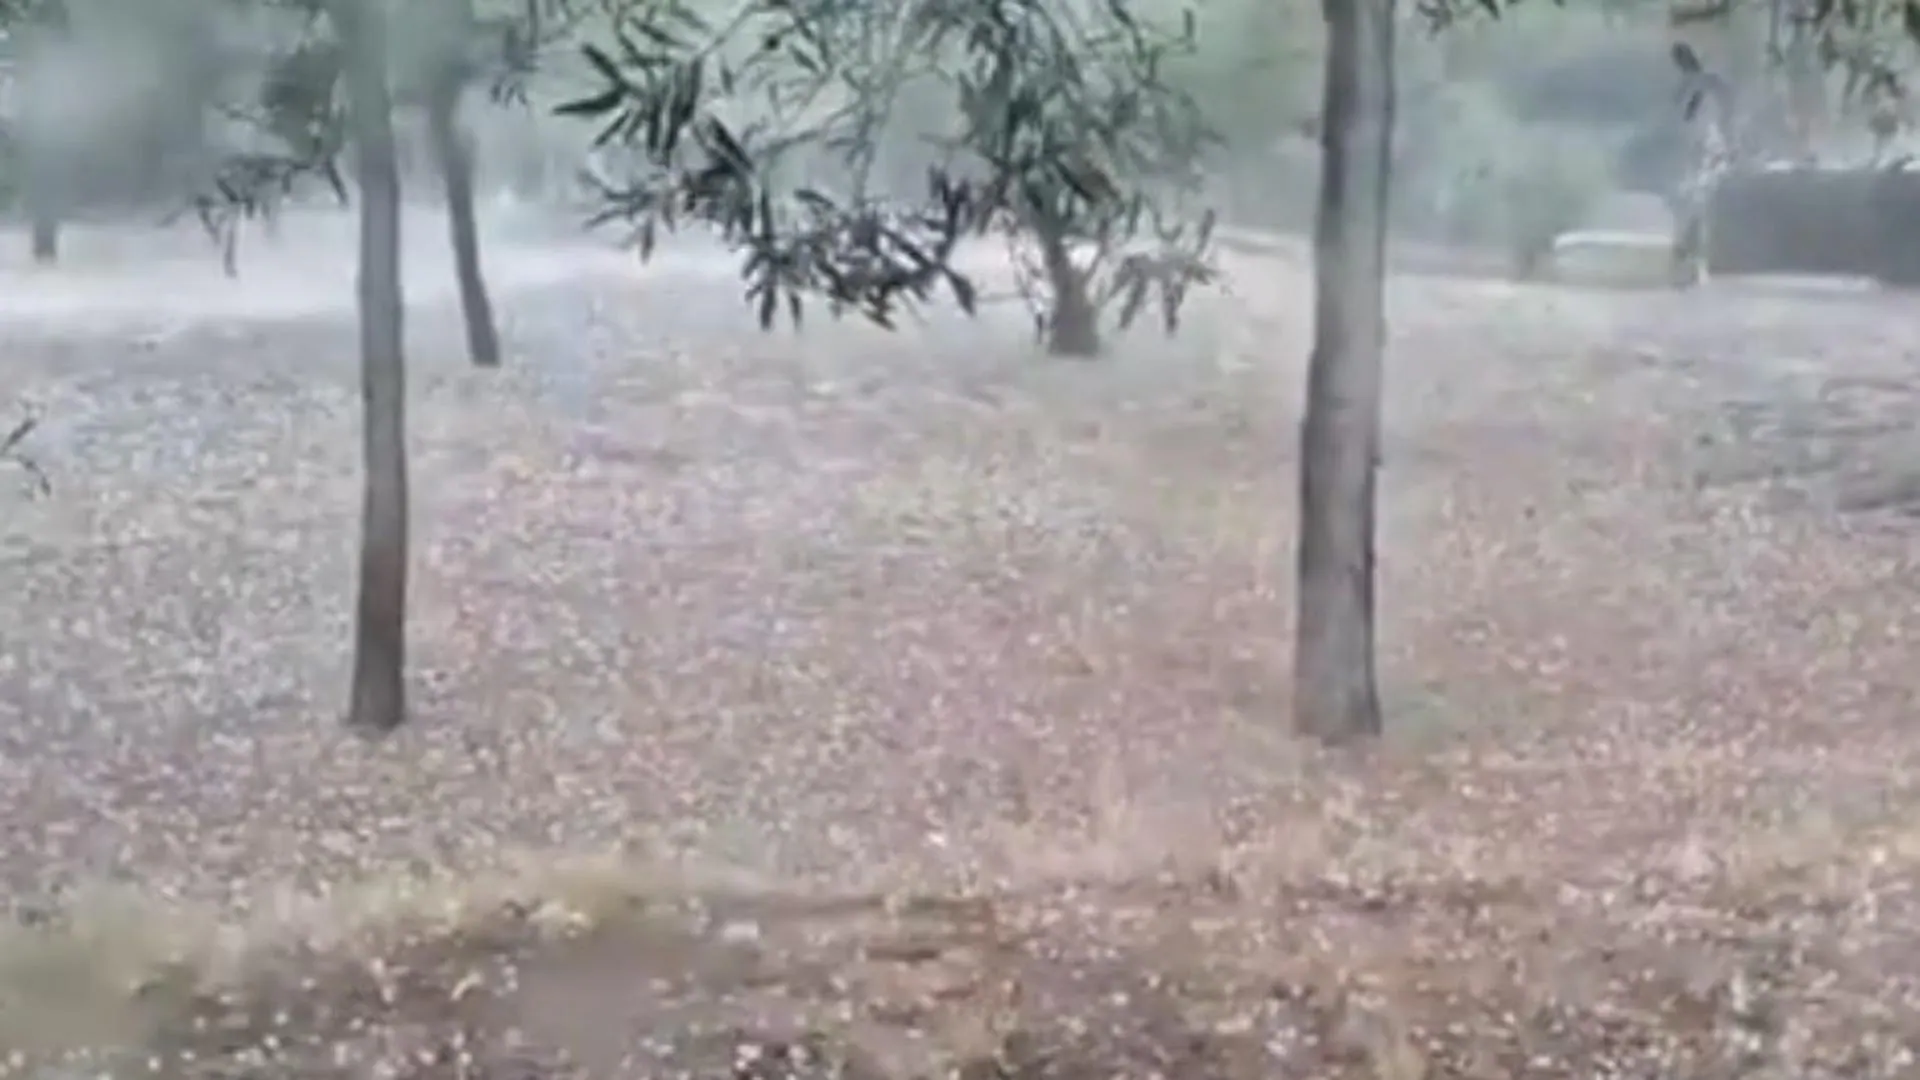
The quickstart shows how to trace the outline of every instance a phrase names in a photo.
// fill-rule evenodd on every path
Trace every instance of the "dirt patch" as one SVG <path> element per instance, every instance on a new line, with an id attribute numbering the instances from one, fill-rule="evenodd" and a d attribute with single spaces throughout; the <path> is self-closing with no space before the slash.
<path id="1" fill-rule="evenodd" d="M 1564 896 L 1557 902 L 1514 880 L 1309 874 L 1282 880 L 1231 859 L 1200 876 L 1050 884 L 1003 895 L 821 895 L 718 882 L 629 860 L 533 860 L 516 876 L 391 882 L 238 931 L 165 937 L 151 907 L 140 924 L 149 951 L 102 939 L 98 920 L 8 935 L 0 961 L 11 989 L 38 959 L 44 997 L 2 999 L 11 1076 L 59 1068 L 137 1068 L 151 1075 L 722 1077 L 1088 1077 L 1139 1075 L 1236 1080 L 1277 1075 L 1389 1078 L 1439 1076 L 1740 1075 L 1784 1065 L 1799 1075 L 1893 1077 L 1911 1067 L 1912 1017 L 1831 951 L 1860 925 L 1844 887 L 1889 888 L 1884 861 L 1918 851 L 1906 833 L 1841 866 L 1821 859 L 1824 883 L 1811 889 L 1799 866 L 1740 881 L 1739 895 L 1646 880 L 1630 898 L 1633 918 Z"/>

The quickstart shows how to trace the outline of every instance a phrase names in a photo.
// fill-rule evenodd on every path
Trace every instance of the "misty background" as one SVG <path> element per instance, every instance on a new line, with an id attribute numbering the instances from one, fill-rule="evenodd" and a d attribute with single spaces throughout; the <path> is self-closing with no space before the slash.
<path id="1" fill-rule="evenodd" d="M 1665 4 L 1613 3 L 1587 6 L 1527 5 L 1501 17 L 1431 33 L 1418 12 L 1408 12 L 1401 44 L 1394 224 L 1400 238 L 1482 248 L 1519 257 L 1563 231 L 1584 226 L 1665 228 L 1659 196 L 1671 185 L 1680 163 L 1678 82 L 1667 51 L 1676 37 Z M 266 42 L 283 45 L 299 24 L 256 6 L 241 14 L 220 0 L 73 0 L 73 33 L 32 40 L 20 27 L 6 43 L 0 106 L 0 214 L 23 221 L 32 177 L 44 174 L 54 211 L 66 222 L 193 226 L 189 205 L 234 152 L 284 150 L 282 135 L 237 112 L 233 103 L 258 100 Z M 1318 177 L 1317 127 L 1322 29 L 1314 6 L 1210 0 L 1197 8 L 1199 48 L 1171 74 L 1176 86 L 1191 94 L 1222 139 L 1207 155 L 1208 189 L 1195 197 L 1240 226 L 1301 230 L 1308 226 Z M 605 37 L 590 17 L 544 44 L 534 70 L 504 103 L 484 83 L 469 87 L 462 119 L 475 141 L 483 212 L 497 229 L 509 220 L 572 229 L 592 203 L 582 170 L 617 177 L 623 165 L 614 151 L 592 151 L 592 125 L 550 114 L 591 85 L 576 43 Z M 1782 31 L 1763 5 L 1746 5 L 1735 17 L 1683 34 L 1762 117 L 1810 82 L 1787 63 L 1769 63 Z M 948 133 L 953 111 L 941 92 L 906 88 L 880 139 L 873 179 L 881 193 L 917 194 L 932 155 L 927 138 Z M 408 60 L 436 30 L 427 3 L 394 26 L 404 184 L 409 200 L 432 201 L 440 190 L 424 143 L 418 87 L 407 86 Z M 1826 160 L 1849 160 L 1866 155 L 1865 103 L 1835 86 L 1818 87 L 1836 115 L 1813 148 Z M 810 182 L 845 183 L 840 157 L 793 155 Z M 288 193 L 289 204 L 321 207 L 336 201 L 323 183 L 307 176 Z M 739 118 L 753 119 L 753 103 L 739 103 Z"/>

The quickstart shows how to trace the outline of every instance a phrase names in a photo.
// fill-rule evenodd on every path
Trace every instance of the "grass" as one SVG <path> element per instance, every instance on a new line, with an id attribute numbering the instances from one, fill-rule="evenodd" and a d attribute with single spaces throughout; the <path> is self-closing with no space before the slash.
<path id="1" fill-rule="evenodd" d="M 1015 370 L 968 360 L 1017 348 L 986 330 L 899 342 L 825 334 L 810 381 L 767 366 L 792 343 L 758 337 L 685 348 L 684 296 L 603 282 L 518 299 L 520 353 L 615 341 L 569 398 L 528 362 L 484 383 L 456 373 L 457 325 L 426 317 L 416 444 L 422 519 L 416 623 L 420 724 L 372 747 L 335 735 L 353 451 L 349 332 L 314 328 L 273 357 L 216 358 L 217 343 L 173 334 L 140 369 L 88 384 L 89 354 L 14 358 L 43 399 L 88 413 L 88 437 L 53 455 L 66 517 L 25 522 L 49 557 L 5 564 L 20 610 L 4 634 L 0 810 L 41 839 L 0 862 L 26 917 L 0 930 L 0 1063 L 20 1077 L 76 1055 L 123 1076 L 1314 1077 L 1899 1076 L 1912 1069 L 1920 812 L 1909 704 L 1912 600 L 1903 541 L 1691 485 L 1686 446 L 1734 369 L 1618 361 L 1623 340 L 1756 353 L 1737 295 L 1665 299 L 1540 291 L 1545 315 L 1512 305 L 1513 288 L 1400 283 L 1383 530 L 1384 664 L 1398 738 L 1365 754 L 1320 755 L 1286 736 L 1291 407 L 1302 303 L 1258 310 L 1261 334 L 1222 329 L 1201 372 L 1137 341 L 1103 368 Z M 1860 355 L 1896 335 L 1866 320 L 1841 331 Z M 105 588 L 129 617 L 73 620 Z M 1770 307 L 1775 335 L 1827 314 Z M 1262 296 L 1304 297 L 1297 281 L 1254 279 Z M 192 445 L 193 474 L 163 471 Z M 109 860 L 128 884 L 92 884 Z"/>

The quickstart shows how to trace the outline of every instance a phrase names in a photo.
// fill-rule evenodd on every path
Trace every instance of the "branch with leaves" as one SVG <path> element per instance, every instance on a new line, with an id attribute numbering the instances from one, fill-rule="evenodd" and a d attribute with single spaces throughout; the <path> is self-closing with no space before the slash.
<path id="1" fill-rule="evenodd" d="M 1042 308 L 1061 309 L 1063 280 L 1088 304 L 1118 298 L 1128 322 L 1157 288 L 1170 328 L 1189 287 L 1213 277 L 1205 258 L 1210 226 L 1182 231 L 1164 223 L 1171 194 L 1195 187 L 1200 152 L 1214 137 L 1194 104 L 1161 76 L 1170 61 L 1191 51 L 1195 30 L 1191 14 L 1170 30 L 1141 19 L 1121 0 L 1083 11 L 1043 0 L 747 0 L 724 25 L 714 26 L 684 0 L 665 0 L 621 9 L 608 42 L 582 49 L 600 87 L 557 111 L 597 123 L 596 148 L 624 155 L 625 175 L 592 177 L 602 206 L 595 222 L 626 222 L 644 257 L 661 232 L 692 221 L 711 227 L 743 256 L 748 295 L 766 326 L 784 309 L 796 320 L 808 294 L 888 326 L 901 305 L 925 300 L 941 285 L 969 312 L 978 292 L 951 260 L 963 237 L 996 234 L 1030 248 Z M 871 183 L 879 144 L 892 137 L 898 102 L 910 91 L 940 94 L 950 123 L 919 135 L 929 180 L 919 195 L 876 196 Z M 837 192 L 791 180 L 805 155 L 825 155 L 846 182 Z M 1160 249 L 1119 256 L 1151 220 Z M 1091 287 L 1089 276 L 1110 270 L 1117 281 Z"/>
<path id="2" fill-rule="evenodd" d="M 229 0 L 228 20 L 241 40 L 224 53 L 227 69 L 218 73 L 227 93 L 210 107 L 225 129 L 224 146 L 212 170 L 167 221 L 191 213 L 221 252 L 227 273 L 235 274 L 239 231 L 245 221 L 274 219 L 285 200 L 310 178 L 319 178 L 343 205 L 349 198 L 339 161 L 347 140 L 341 79 L 345 57 L 329 19 L 326 0 Z"/>
<path id="3" fill-rule="evenodd" d="M 25 452 L 23 446 L 26 439 L 38 428 L 39 416 L 30 410 L 5 435 L 0 437 L 0 457 L 10 461 L 26 473 L 33 493 L 43 496 L 51 495 L 52 488 L 50 477 L 32 456 Z"/>
<path id="4" fill-rule="evenodd" d="M 466 67 L 465 79 L 485 85 L 495 104 L 528 106 L 530 85 L 533 79 L 551 66 L 556 50 L 577 40 L 583 26 L 611 0 L 590 4 L 582 0 L 523 0 L 509 9 L 472 12 L 467 42 L 461 58 Z"/>

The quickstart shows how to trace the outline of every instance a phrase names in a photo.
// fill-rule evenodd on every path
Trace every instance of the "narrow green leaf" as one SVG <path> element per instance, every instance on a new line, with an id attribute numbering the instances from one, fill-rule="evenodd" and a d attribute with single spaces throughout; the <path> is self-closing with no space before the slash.
<path id="1" fill-rule="evenodd" d="M 620 67 L 605 51 L 592 44 L 586 44 L 581 47 L 586 58 L 602 77 L 612 84 L 625 87 L 629 83 Z"/>
<path id="2" fill-rule="evenodd" d="M 600 116 L 616 108 L 630 93 L 625 85 L 615 85 L 597 94 L 561 103 L 553 107 L 552 113 L 557 116 L 590 117 Z"/>
<path id="3" fill-rule="evenodd" d="M 966 315 L 973 316 L 977 311 L 977 289 L 972 281 L 959 273 L 949 270 L 946 274 L 946 279 L 956 303 Z"/>
<path id="4" fill-rule="evenodd" d="M 778 292 L 770 281 L 761 285 L 756 285 L 759 301 L 758 320 L 762 330 L 771 330 L 777 312 Z"/>

